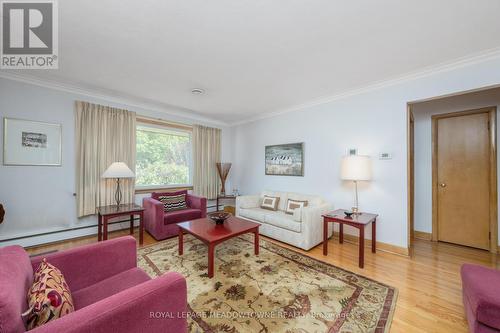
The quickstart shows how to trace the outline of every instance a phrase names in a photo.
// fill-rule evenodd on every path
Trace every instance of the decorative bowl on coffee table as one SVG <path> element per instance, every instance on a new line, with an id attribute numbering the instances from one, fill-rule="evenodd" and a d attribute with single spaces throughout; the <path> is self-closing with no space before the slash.
<path id="1" fill-rule="evenodd" d="M 217 224 L 223 224 L 225 220 L 229 218 L 232 214 L 228 212 L 213 212 L 208 214 L 208 218 L 209 218 Z"/>

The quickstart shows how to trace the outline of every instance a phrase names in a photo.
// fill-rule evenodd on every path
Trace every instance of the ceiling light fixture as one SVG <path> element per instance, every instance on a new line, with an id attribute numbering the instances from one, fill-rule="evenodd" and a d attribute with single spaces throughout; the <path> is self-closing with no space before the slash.
<path id="1" fill-rule="evenodd" d="M 191 91 L 192 94 L 197 95 L 201 95 L 205 93 L 205 90 L 204 90 L 200 88 L 193 88 Z"/>

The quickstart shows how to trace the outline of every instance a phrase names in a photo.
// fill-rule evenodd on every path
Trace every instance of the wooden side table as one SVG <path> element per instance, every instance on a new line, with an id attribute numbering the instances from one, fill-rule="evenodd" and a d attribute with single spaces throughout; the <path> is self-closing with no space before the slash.
<path id="1" fill-rule="evenodd" d="M 139 215 L 139 244 L 143 246 L 144 221 L 143 223 L 144 217 L 143 219 L 144 208 L 138 205 L 134 204 L 122 204 L 118 206 L 116 205 L 103 206 L 97 207 L 98 219 L 98 241 L 107 240 L 108 236 L 108 221 L 109 219 L 121 216 L 130 216 L 130 234 L 133 235 L 134 215 Z"/>
<path id="2" fill-rule="evenodd" d="M 368 224 L 372 223 L 372 244 L 371 249 L 374 254 L 376 251 L 376 220 L 378 216 L 377 214 L 366 213 L 362 213 L 348 217 L 343 213 L 347 210 L 340 209 L 321 216 L 324 218 L 323 227 L 323 255 L 328 255 L 328 223 L 339 223 L 339 243 L 343 243 L 343 228 L 344 224 L 357 228 L 359 231 L 359 267 L 364 268 L 364 250 L 365 228 Z"/>
<path id="3" fill-rule="evenodd" d="M 218 195 L 216 201 L 216 211 L 219 211 L 220 201 L 221 200 L 232 200 L 234 203 L 236 199 L 236 196 L 234 195 Z"/>

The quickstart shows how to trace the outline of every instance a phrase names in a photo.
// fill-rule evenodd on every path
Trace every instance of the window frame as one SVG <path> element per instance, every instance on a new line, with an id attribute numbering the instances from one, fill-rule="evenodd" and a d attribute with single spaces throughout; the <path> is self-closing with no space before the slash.
<path id="1" fill-rule="evenodd" d="M 160 132 L 162 131 L 174 133 L 186 133 L 189 138 L 190 144 L 190 151 L 188 164 L 189 172 L 188 179 L 190 181 L 186 184 L 178 184 L 146 185 L 135 185 L 135 193 L 150 193 L 154 191 L 167 190 L 187 189 L 189 190 L 193 189 L 193 176 L 194 172 L 193 167 L 194 166 L 193 159 L 193 143 L 192 138 L 193 130 L 191 126 L 181 124 L 171 123 L 161 120 L 137 117 L 136 122 L 136 133 L 142 128 L 149 128 L 158 130 Z M 136 162 L 137 164 L 137 157 Z"/>

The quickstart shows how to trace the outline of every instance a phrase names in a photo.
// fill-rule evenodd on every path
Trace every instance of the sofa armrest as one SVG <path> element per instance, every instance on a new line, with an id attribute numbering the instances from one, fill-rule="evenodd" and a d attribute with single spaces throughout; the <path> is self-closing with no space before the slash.
<path id="1" fill-rule="evenodd" d="M 491 332 L 498 332 L 500 329 L 500 298 L 498 292 L 498 286 L 500 286 L 500 271 L 490 268 L 473 264 L 463 264 L 461 268 L 461 272 L 463 299 L 468 315 L 471 313 L 474 315 L 468 317 L 469 322 L 476 322 L 482 324 L 491 328 Z"/>
<path id="2" fill-rule="evenodd" d="M 77 333 L 91 332 L 95 333 L 118 332 L 160 332 L 183 333 L 187 332 L 187 291 L 185 278 L 177 273 L 171 272 L 118 293 L 32 330 L 33 333 L 50 333 L 54 332 Z"/>
<path id="3" fill-rule="evenodd" d="M 205 197 L 197 196 L 190 194 L 186 195 L 186 199 L 188 207 L 196 209 L 200 209 L 202 213 L 200 217 L 206 217 L 207 207 L 207 200 Z"/>
<path id="4" fill-rule="evenodd" d="M 164 205 L 159 201 L 150 197 L 143 198 L 144 216 L 144 223 L 146 230 L 150 231 L 154 230 L 158 230 L 159 233 L 162 228 L 164 216 Z"/>
<path id="5" fill-rule="evenodd" d="M 318 206 L 308 207 L 304 207 L 301 209 L 302 217 L 302 227 L 304 238 L 309 240 L 311 247 L 316 245 L 323 241 L 323 219 L 322 215 L 328 213 L 333 209 L 332 205 L 328 203 L 325 203 Z M 329 238 L 333 233 L 333 225 L 329 223 L 328 232 Z"/>
<path id="6" fill-rule="evenodd" d="M 122 272 L 137 267 L 136 239 L 131 236 L 126 236 L 114 239 L 82 246 L 71 249 L 44 255 L 42 255 L 31 258 L 31 263 L 34 270 L 38 267 L 41 261 L 45 258 L 62 272 L 66 280 L 71 291 L 79 290 Z"/>
<path id="7" fill-rule="evenodd" d="M 325 203 L 318 206 L 308 207 L 303 207 L 301 210 L 302 217 L 302 221 L 305 225 L 305 228 L 312 228 L 316 229 L 319 226 L 322 232 L 323 220 L 322 215 L 326 214 L 332 210 L 332 205 L 328 203 Z"/>
<path id="8" fill-rule="evenodd" d="M 164 211 L 164 207 L 163 203 L 158 200 L 154 199 L 151 197 L 144 197 L 143 200 L 143 206 L 145 210 L 145 215 L 149 214 L 153 219 L 157 219 L 159 218 L 163 219 Z"/>
<path id="9" fill-rule="evenodd" d="M 298 222 L 302 222 L 303 207 L 301 207 L 293 210 L 293 212 L 292 217 L 294 221 Z"/>

